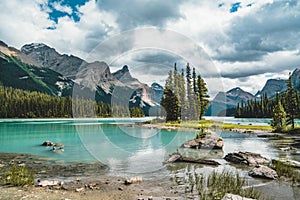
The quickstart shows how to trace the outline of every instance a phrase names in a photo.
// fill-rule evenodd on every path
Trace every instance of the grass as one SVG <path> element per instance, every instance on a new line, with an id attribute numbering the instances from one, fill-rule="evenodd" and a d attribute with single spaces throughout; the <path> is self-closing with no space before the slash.
<path id="1" fill-rule="evenodd" d="M 26 166 L 22 166 L 14 165 L 8 169 L 1 177 L 1 181 L 2 183 L 7 185 L 18 186 L 33 185 L 34 183 L 34 173 L 28 170 Z"/>
<path id="2" fill-rule="evenodd" d="M 186 190 L 186 195 L 190 195 L 194 197 L 198 198 L 202 200 L 210 200 L 221 199 L 228 193 L 239 195 L 243 197 L 258 199 L 260 198 L 260 193 L 256 191 L 252 187 L 245 189 L 244 186 L 247 186 L 246 180 L 239 175 L 238 173 L 234 173 L 229 171 L 224 170 L 220 173 L 213 171 L 210 175 L 206 177 L 200 174 L 195 173 L 189 173 L 188 181 L 189 186 Z"/>
<path id="3" fill-rule="evenodd" d="M 237 129 L 256 130 L 272 131 L 272 127 L 267 125 L 263 126 L 257 125 L 250 125 L 234 124 L 218 122 L 211 120 L 201 120 L 197 121 L 187 121 L 177 122 L 179 121 L 171 122 L 161 123 L 162 125 L 176 127 L 185 128 L 189 128 L 203 130 L 210 128 L 213 129 L 221 129 L 226 130 Z"/>
<path id="4" fill-rule="evenodd" d="M 277 173 L 279 177 L 283 176 L 291 180 L 293 184 L 294 183 L 300 183 L 300 175 L 299 170 L 297 170 L 293 167 L 280 161 L 276 160 L 272 160 L 272 164 L 271 166 Z"/>

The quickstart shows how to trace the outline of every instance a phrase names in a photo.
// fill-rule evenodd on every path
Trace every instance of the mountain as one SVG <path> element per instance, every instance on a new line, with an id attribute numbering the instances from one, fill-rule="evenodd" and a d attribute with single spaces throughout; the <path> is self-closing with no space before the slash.
<path id="1" fill-rule="evenodd" d="M 225 92 L 219 92 L 214 99 L 213 102 L 223 103 L 227 105 L 229 107 L 234 107 L 238 104 L 236 103 L 243 102 L 241 101 L 247 102 L 247 101 L 255 98 L 255 96 L 250 93 L 245 91 L 239 87 L 236 87 L 224 93 Z"/>
<path id="2" fill-rule="evenodd" d="M 154 100 L 159 103 L 161 102 L 162 94 L 163 96 L 164 89 L 160 84 L 156 83 L 152 83 L 151 87 L 154 92 L 153 97 Z"/>
<path id="3" fill-rule="evenodd" d="M 227 113 L 234 113 L 229 111 L 231 110 L 237 106 L 237 103 L 241 103 L 242 101 L 246 103 L 247 103 L 247 101 L 252 99 L 256 99 L 260 100 L 261 96 L 264 94 L 266 94 L 268 98 L 276 97 L 276 93 L 280 93 L 285 91 L 287 90 L 286 81 L 287 80 L 281 79 L 268 79 L 265 84 L 263 88 L 254 95 L 250 94 L 250 93 L 245 91 L 238 87 L 232 89 L 226 92 L 219 92 L 216 96 L 210 103 L 210 105 L 206 113 L 206 115 L 223 115 L 226 113 L 225 110 L 227 110 Z M 292 74 L 292 79 L 294 89 L 295 87 L 300 93 L 300 69 L 295 69 Z"/>
<path id="4" fill-rule="evenodd" d="M 139 105 L 146 113 L 151 107 L 159 105 L 154 96 L 155 91 L 147 85 L 132 77 L 129 71 L 129 67 L 125 64 L 121 70 L 111 73 L 109 66 L 104 62 L 96 61 L 92 63 L 89 63 L 78 57 L 72 55 L 60 54 L 53 48 L 41 43 L 25 44 L 21 49 L 21 52 L 25 54 L 32 59 L 32 60 L 40 65 L 56 71 L 73 80 L 77 84 L 81 86 L 81 89 L 88 89 L 94 91 L 96 100 L 100 100 L 105 102 L 114 104 L 115 103 L 130 107 Z"/>
<path id="5" fill-rule="evenodd" d="M 0 84 L 9 87 L 17 88 L 25 90 L 33 91 L 37 91 L 49 94 L 55 96 L 67 96 L 71 94 L 74 83 L 73 81 L 65 77 L 61 74 L 54 71 L 48 68 L 43 67 L 24 54 L 18 50 L 5 44 L 2 40 L 0 43 L 0 72 L 3 76 L 0 76 Z"/>
<path id="6" fill-rule="evenodd" d="M 294 70 L 292 74 L 292 82 L 294 87 L 300 92 L 300 68 L 299 70 L 298 68 Z"/>
<path id="7" fill-rule="evenodd" d="M 276 94 L 277 93 L 283 92 L 283 91 L 287 90 L 286 81 L 287 80 L 277 79 L 268 79 L 266 83 L 262 90 L 257 92 L 256 97 L 259 98 L 264 94 L 266 94 L 268 98 L 274 97 Z"/>
<path id="8" fill-rule="evenodd" d="M 73 79 L 75 78 L 80 69 L 87 65 L 87 63 L 83 60 L 75 56 L 71 55 L 70 56 L 65 54 L 62 55 L 58 53 L 55 49 L 48 46 L 42 43 L 30 43 L 32 44 L 28 44 L 24 45 L 21 49 L 21 52 L 29 57 L 33 60 L 40 65 L 53 70 L 57 72 L 62 74 L 67 77 Z"/>
<path id="9" fill-rule="evenodd" d="M 242 102 L 247 102 L 247 101 L 255 98 L 255 96 L 250 93 L 245 91 L 239 87 L 237 87 L 225 92 L 219 92 L 216 96 L 210 103 L 210 105 L 207 111 L 206 110 L 206 115 L 211 115 L 216 116 L 220 115 L 224 113 L 224 110 L 235 108 L 237 104 Z"/>

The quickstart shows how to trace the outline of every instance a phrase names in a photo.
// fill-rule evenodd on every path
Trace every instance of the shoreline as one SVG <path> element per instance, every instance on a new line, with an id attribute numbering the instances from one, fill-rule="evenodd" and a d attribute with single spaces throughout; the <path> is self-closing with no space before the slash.
<path id="1" fill-rule="evenodd" d="M 166 181 L 164 177 L 160 177 L 161 180 L 153 179 L 147 179 L 143 180 L 139 183 L 127 185 L 124 185 L 126 178 L 109 174 L 103 164 L 88 164 L 84 165 L 80 163 L 74 167 L 73 164 L 57 165 L 50 166 L 47 160 L 28 154 L 6 153 L 0 153 L 0 174 L 5 172 L 6 168 L 14 165 L 25 166 L 36 174 L 35 179 L 35 185 L 22 187 L 5 185 L 1 184 L 0 187 L 0 199 L 83 199 L 101 199 L 105 200 L 114 199 L 147 199 L 151 197 L 158 199 L 179 199 L 177 193 L 173 188 L 173 184 L 170 180 Z M 60 183 L 59 185 L 42 187 L 37 184 L 43 181 L 55 181 Z M 100 165 L 101 167 L 96 172 L 95 169 Z M 87 168 L 90 170 L 86 173 Z"/>
<path id="2" fill-rule="evenodd" d="M 52 176 L 55 172 L 56 176 L 60 173 L 64 175 L 62 179 L 64 183 L 62 187 L 38 187 L 34 186 L 26 187 L 9 187 L 4 185 L 0 185 L 0 199 L 71 199 L 149 199 L 171 199 L 184 199 L 183 194 L 179 193 L 171 180 L 162 180 L 167 177 L 163 177 L 152 179 L 146 179 L 138 184 L 124 185 L 125 178 L 108 174 L 104 166 L 98 163 L 99 167 L 97 173 L 95 173 L 93 166 L 82 166 L 78 163 L 82 170 L 75 165 L 71 169 L 69 165 L 58 167 L 54 167 L 52 173 L 46 170 L 39 169 L 39 172 L 46 171 L 46 173 L 39 173 L 37 178 L 45 176 L 42 180 L 57 180 Z M 148 124 L 138 123 L 133 125 L 129 124 L 123 124 L 126 126 L 141 126 L 147 128 L 171 130 L 190 130 L 192 131 L 199 130 L 199 128 L 191 127 L 170 126 L 163 124 Z M 19 161 L 12 157 L 15 156 L 27 159 L 28 157 L 29 164 L 35 164 L 39 167 L 41 167 L 39 161 L 29 157 L 35 157 L 35 156 L 24 154 L 11 154 L 12 156 L 7 158 L 6 162 L 12 160 Z M 253 134 L 276 134 L 265 130 L 251 129 L 244 129 L 237 128 L 230 131 L 236 131 L 242 133 Z M 94 174 L 84 174 L 87 168 L 94 172 Z M 82 173 L 80 176 L 74 175 L 74 171 L 75 169 Z M 2 160 L 5 153 L 0 153 L 0 165 Z M 41 162 L 47 161 L 48 160 L 43 158 Z M 229 129 L 221 129 L 225 131 Z M 0 167 L 0 173 L 2 167 Z M 65 172 L 69 172 L 66 175 Z"/>

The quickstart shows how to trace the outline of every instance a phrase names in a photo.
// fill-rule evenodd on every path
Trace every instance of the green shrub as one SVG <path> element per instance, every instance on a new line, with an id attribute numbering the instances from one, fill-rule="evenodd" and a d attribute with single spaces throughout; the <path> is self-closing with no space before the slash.
<path id="1" fill-rule="evenodd" d="M 28 167 L 15 165 L 10 168 L 3 174 L 1 178 L 1 182 L 8 185 L 17 186 L 33 185 L 34 183 L 34 173 L 28 170 L 27 168 Z"/>
<path id="2" fill-rule="evenodd" d="M 276 160 L 272 160 L 272 164 L 271 166 L 277 173 L 279 177 L 283 176 L 289 179 L 294 183 L 299 183 L 300 181 L 300 174 L 298 170 L 297 170 L 293 167 L 280 161 Z"/>
<path id="3" fill-rule="evenodd" d="M 189 190 L 185 190 L 193 196 L 198 198 L 202 200 L 209 200 L 222 199 L 226 193 L 230 193 L 250 198 L 259 199 L 260 194 L 251 187 L 247 188 L 243 188 L 247 185 L 245 178 L 243 178 L 237 173 L 231 172 L 224 170 L 220 173 L 215 172 L 206 177 L 200 174 L 195 173 L 189 176 L 188 181 L 189 179 Z"/>

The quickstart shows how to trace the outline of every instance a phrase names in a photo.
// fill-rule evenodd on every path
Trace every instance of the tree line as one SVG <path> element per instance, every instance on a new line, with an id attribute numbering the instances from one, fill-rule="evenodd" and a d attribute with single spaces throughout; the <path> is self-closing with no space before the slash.
<path id="1" fill-rule="evenodd" d="M 38 92 L 32 92 L 19 89 L 15 89 L 11 87 L 0 86 L 0 118 L 34 118 L 38 117 L 43 118 L 64 117 L 68 118 L 69 117 L 140 117 L 144 116 L 142 109 L 138 107 L 129 108 L 124 106 L 116 105 L 111 106 L 110 104 L 99 101 L 98 102 L 82 98 L 63 97 L 57 97 L 49 95 L 44 93 Z"/>
<path id="2" fill-rule="evenodd" d="M 167 121 L 184 120 L 196 120 L 201 119 L 209 105 L 209 97 L 208 92 L 205 81 L 203 79 L 200 74 L 197 74 L 195 68 L 191 69 L 189 63 L 187 63 L 185 73 L 183 68 L 180 74 L 178 71 L 176 63 L 174 65 L 174 69 L 169 71 L 167 80 L 165 84 L 164 91 L 161 102 L 161 106 L 164 108 L 166 119 Z"/>
<path id="3" fill-rule="evenodd" d="M 293 130 L 295 127 L 295 119 L 300 117 L 300 95 L 297 89 L 293 86 L 292 81 L 292 77 L 291 72 L 287 81 L 286 82 L 287 86 L 287 90 L 284 92 L 276 94 L 277 97 L 269 98 L 265 95 L 262 96 L 260 100 L 251 100 L 246 103 L 242 102 L 237 105 L 235 117 L 247 118 L 251 117 L 252 118 L 272 118 L 271 124 L 276 131 L 283 131 L 287 129 L 287 126 L 291 126 Z"/>

